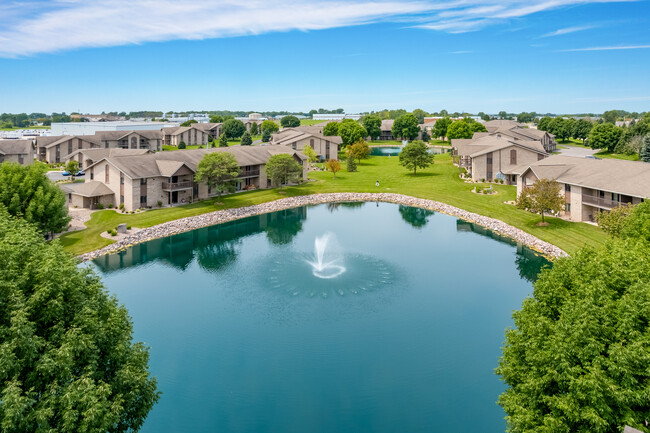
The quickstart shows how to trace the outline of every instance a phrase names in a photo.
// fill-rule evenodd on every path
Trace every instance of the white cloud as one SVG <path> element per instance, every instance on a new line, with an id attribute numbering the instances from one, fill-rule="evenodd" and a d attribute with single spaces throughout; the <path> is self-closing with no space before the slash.
<path id="1" fill-rule="evenodd" d="M 650 49 L 650 45 L 630 45 L 626 46 L 607 46 L 593 47 L 575 48 L 571 49 L 559 50 L 559 52 L 568 52 L 591 51 L 600 51 L 623 50 L 646 49 Z"/>
<path id="2" fill-rule="evenodd" d="M 563 35 L 577 32 L 596 28 L 598 26 L 592 25 L 588 25 L 586 26 L 578 26 L 559 29 L 553 32 L 548 33 L 541 36 L 542 37 L 549 37 Z"/>
<path id="3" fill-rule="evenodd" d="M 173 40 L 192 40 L 250 35 L 293 30 L 306 31 L 365 24 L 381 21 L 409 22 L 416 27 L 454 33 L 473 31 L 516 17 L 566 6 L 589 3 L 633 0 L 437 0 L 250 0 L 246 2 L 235 0 L 205 0 L 190 2 L 171 0 L 67 0 L 33 1 L 21 0 L 0 6 L 0 57 L 14 57 L 90 47 L 101 47 Z"/>

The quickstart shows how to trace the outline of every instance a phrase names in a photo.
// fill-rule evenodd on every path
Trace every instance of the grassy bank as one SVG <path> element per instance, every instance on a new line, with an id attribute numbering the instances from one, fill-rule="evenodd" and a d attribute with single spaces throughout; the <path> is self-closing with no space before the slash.
<path id="1" fill-rule="evenodd" d="M 86 230 L 65 234 L 60 238 L 64 248 L 74 254 L 79 254 L 97 249 L 110 244 L 110 240 L 102 238 L 99 234 L 122 223 L 141 228 L 148 227 L 167 221 L 222 209 L 253 205 L 289 196 L 335 192 L 391 192 L 440 201 L 473 212 L 500 220 L 526 231 L 571 253 L 585 245 L 601 245 L 607 237 L 598 227 L 583 223 L 573 223 L 555 218 L 548 218 L 549 227 L 537 227 L 540 217 L 517 209 L 503 202 L 516 199 L 516 190 L 514 186 L 500 185 L 493 186 L 498 193 L 494 195 L 484 195 L 472 193 L 474 185 L 461 181 L 458 176 L 458 169 L 452 165 L 449 154 L 435 155 L 435 165 L 415 175 L 398 165 L 398 158 L 373 157 L 361 163 L 356 173 L 339 172 L 335 179 L 330 172 L 312 172 L 309 177 L 312 181 L 296 187 L 284 188 L 281 194 L 276 190 L 264 190 L 233 194 L 222 199 L 223 205 L 214 206 L 214 199 L 183 206 L 154 210 L 136 214 L 120 214 L 113 210 L 106 210 L 93 213 Z M 379 179 L 380 187 L 374 186 Z"/>

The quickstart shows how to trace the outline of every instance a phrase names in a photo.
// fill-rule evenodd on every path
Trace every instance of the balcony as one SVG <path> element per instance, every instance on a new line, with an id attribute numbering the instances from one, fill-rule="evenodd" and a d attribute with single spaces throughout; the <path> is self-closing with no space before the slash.
<path id="1" fill-rule="evenodd" d="M 622 204 L 620 201 L 616 201 L 609 199 L 597 197 L 595 196 L 583 195 L 582 200 L 583 204 L 585 204 L 602 208 L 610 209 L 618 206 Z"/>
<path id="2" fill-rule="evenodd" d="M 193 187 L 193 182 L 191 181 L 183 181 L 181 182 L 172 183 L 166 182 L 162 182 L 162 190 L 165 191 L 175 191 L 192 189 Z"/>
<path id="3" fill-rule="evenodd" d="M 260 175 L 260 170 L 258 169 L 252 169 L 254 170 L 241 171 L 239 175 L 239 178 L 245 178 L 256 177 Z"/>

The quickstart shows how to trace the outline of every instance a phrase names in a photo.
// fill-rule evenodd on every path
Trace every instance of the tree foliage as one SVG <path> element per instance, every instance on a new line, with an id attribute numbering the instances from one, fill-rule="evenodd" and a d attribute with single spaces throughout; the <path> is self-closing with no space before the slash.
<path id="1" fill-rule="evenodd" d="M 448 116 L 443 118 L 439 119 L 435 122 L 432 133 L 434 137 L 439 138 L 443 138 L 443 139 L 447 137 L 447 131 L 449 126 L 452 122 Z"/>
<path id="2" fill-rule="evenodd" d="M 195 177 L 195 183 L 205 182 L 211 188 L 216 188 L 218 200 L 223 192 L 230 192 L 234 191 L 235 179 L 239 176 L 240 168 L 236 159 L 231 153 L 220 151 L 205 154 L 197 166 Z"/>
<path id="3" fill-rule="evenodd" d="M 548 132 L 548 128 L 552 119 L 552 118 L 548 116 L 544 116 L 546 117 L 541 118 L 537 124 L 537 129 L 539 130 Z"/>
<path id="4" fill-rule="evenodd" d="M 228 139 L 236 139 L 241 137 L 246 132 L 246 128 L 243 122 L 239 120 L 233 119 L 227 119 L 223 124 L 222 129 Z"/>
<path id="5" fill-rule="evenodd" d="M 228 147 L 228 138 L 225 133 L 222 133 L 219 140 L 219 146 L 222 147 Z"/>
<path id="6" fill-rule="evenodd" d="M 357 170 L 357 163 L 356 163 L 354 158 L 348 155 L 347 159 L 346 160 L 346 170 L 349 172 L 356 172 Z"/>
<path id="7" fill-rule="evenodd" d="M 290 116 L 285 116 L 281 118 L 281 126 L 284 127 L 296 127 L 300 126 L 300 121 L 296 116 L 288 115 Z"/>
<path id="8" fill-rule="evenodd" d="M 401 152 L 399 154 L 399 164 L 410 170 L 413 170 L 413 174 L 416 175 L 418 167 L 423 169 L 428 167 L 434 163 L 434 155 L 428 152 L 428 149 L 425 143 L 419 140 L 416 140 L 405 145 Z"/>
<path id="9" fill-rule="evenodd" d="M 180 141 L 177 147 L 180 150 L 186 149 L 187 147 L 186 143 L 184 141 Z"/>
<path id="10" fill-rule="evenodd" d="M 241 139 L 241 143 L 239 143 L 243 146 L 248 146 L 252 145 L 252 138 L 250 133 L 249 132 L 245 132 L 242 137 Z"/>
<path id="11" fill-rule="evenodd" d="M 198 123 L 198 121 L 191 119 L 180 124 L 181 127 L 187 127 L 193 124 Z"/>
<path id="12" fill-rule="evenodd" d="M 622 129 L 610 123 L 602 123 L 594 126 L 590 131 L 588 145 L 593 149 L 601 149 L 612 152 L 616 148 L 622 133 Z"/>
<path id="13" fill-rule="evenodd" d="M 290 182 L 294 182 L 298 180 L 302 174 L 303 168 L 290 154 L 278 154 L 270 157 L 266 165 L 266 173 L 272 184 L 275 187 L 284 185 Z"/>
<path id="14" fill-rule="evenodd" d="M 366 159 L 370 156 L 371 150 L 368 144 L 364 140 L 360 140 L 347 147 L 346 154 L 348 158 L 356 159 L 360 163 L 362 159 Z"/>
<path id="15" fill-rule="evenodd" d="M 399 137 L 403 139 L 409 140 L 413 140 L 418 137 L 420 130 L 418 120 L 413 114 L 408 114 L 408 113 L 400 116 L 395 120 L 392 129 L 392 135 L 395 137 Z"/>
<path id="16" fill-rule="evenodd" d="M 367 131 L 360 124 L 353 120 L 349 119 L 346 119 L 338 124 L 338 135 L 341 137 L 342 143 L 345 146 L 350 145 L 367 137 Z"/>
<path id="17" fill-rule="evenodd" d="M 261 127 L 262 132 L 267 131 L 271 134 L 275 133 L 275 132 L 279 131 L 279 127 L 277 123 L 273 120 L 267 119 L 262 122 Z"/>
<path id="18" fill-rule="evenodd" d="M 424 118 L 429 115 L 428 114 L 427 112 L 421 109 L 415 109 L 411 114 L 415 116 L 418 122 L 418 124 L 423 124 L 424 122 Z"/>
<path id="19" fill-rule="evenodd" d="M 326 136 L 334 136 L 338 135 L 338 132 L 339 126 L 338 122 L 328 122 L 323 129 L 323 135 Z"/>
<path id="20" fill-rule="evenodd" d="M 221 115 L 212 115 L 214 116 L 210 116 L 210 122 L 213 123 L 223 123 L 224 119 Z"/>
<path id="21" fill-rule="evenodd" d="M 453 122 L 448 126 L 447 131 L 447 136 L 450 140 L 453 139 L 467 139 L 472 138 L 473 132 L 469 124 L 462 120 L 458 120 Z"/>
<path id="22" fill-rule="evenodd" d="M 148 373 L 148 350 L 142 343 L 132 343 L 132 325 L 126 309 L 107 294 L 98 277 L 87 268 L 78 267 L 78 262 L 64 252 L 58 242 L 47 243 L 31 224 L 11 216 L 0 206 L 0 343 L 0 427 L 4 433 L 33 432 L 37 433 L 58 432 L 120 433 L 138 430 L 159 397 L 155 380 Z"/>
<path id="23" fill-rule="evenodd" d="M 263 130 L 262 135 L 262 142 L 269 142 L 271 138 L 271 134 L 269 130 Z"/>
<path id="24" fill-rule="evenodd" d="M 523 190 L 517 200 L 517 207 L 535 213 L 541 214 L 542 220 L 544 224 L 544 217 L 545 213 L 556 213 L 561 211 L 564 207 L 565 200 L 560 191 L 560 185 L 557 181 L 550 179 L 540 179 L 534 183 L 534 185 Z"/>
<path id="25" fill-rule="evenodd" d="M 640 155 L 642 161 L 648 163 L 650 163 L 650 134 L 649 134 L 644 137 L 643 142 L 643 146 Z"/>
<path id="26" fill-rule="evenodd" d="M 381 134 L 381 120 L 378 116 L 372 115 L 368 115 L 363 118 L 362 122 L 363 126 L 366 130 L 368 135 L 371 139 L 377 139 Z"/>
<path id="27" fill-rule="evenodd" d="M 593 126 L 592 122 L 585 119 L 580 119 L 576 121 L 574 126 L 572 136 L 576 139 L 580 139 L 584 142 L 588 137 L 591 130 Z"/>
<path id="28" fill-rule="evenodd" d="M 313 148 L 309 145 L 305 145 L 302 150 L 303 154 L 307 157 L 309 161 L 313 163 L 317 161 L 318 160 L 318 156 Z"/>
<path id="29" fill-rule="evenodd" d="M 633 208 L 631 204 L 624 204 L 613 208 L 608 211 L 600 212 L 596 214 L 596 221 L 603 231 L 604 231 L 613 237 L 619 237 L 621 234 L 626 221 L 632 212 Z"/>
<path id="30" fill-rule="evenodd" d="M 326 168 L 327 170 L 332 172 L 334 178 L 336 177 L 336 173 L 341 170 L 341 166 L 339 162 L 337 160 L 331 159 L 329 160 L 328 160 L 326 164 Z"/>
<path id="31" fill-rule="evenodd" d="M 650 242 L 637 228 L 650 227 L 650 203 L 644 203 L 634 208 L 621 238 L 610 240 L 607 246 L 596 251 L 585 249 L 569 258 L 557 260 L 551 269 L 543 271 L 534 288 L 533 297 L 525 300 L 520 311 L 513 313 L 515 328 L 506 331 L 506 341 L 497 371 L 509 388 L 498 398 L 507 415 L 509 432 L 621 432 L 625 424 L 648 433 L 645 421 L 650 419 L 650 321 L 650 261 L 646 260 L 650 252 Z"/>
<path id="32" fill-rule="evenodd" d="M 33 164 L 25 166 L 9 162 L 5 162 L 0 165 L 0 205 L 5 207 L 11 215 L 21 217 L 33 224 L 44 234 L 49 233 L 57 233 L 66 229 L 69 221 L 66 199 L 65 195 L 61 189 L 50 181 L 46 174 L 46 166 L 42 164 Z"/>
<path id="33" fill-rule="evenodd" d="M 65 171 L 70 174 L 71 177 L 74 177 L 79 171 L 79 162 L 76 160 L 72 159 L 65 164 Z"/>
<path id="34" fill-rule="evenodd" d="M 251 125 L 250 131 L 250 135 L 253 136 L 258 135 L 258 126 L 256 122 L 253 122 Z"/>

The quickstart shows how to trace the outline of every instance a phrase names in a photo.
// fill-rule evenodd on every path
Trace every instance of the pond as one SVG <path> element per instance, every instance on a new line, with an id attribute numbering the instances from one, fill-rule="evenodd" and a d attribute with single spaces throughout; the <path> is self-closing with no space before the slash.
<path id="1" fill-rule="evenodd" d="M 397 146 L 371 146 L 371 155 L 378 156 L 397 156 L 401 151 L 403 147 Z M 440 154 L 447 153 L 452 149 L 448 149 L 437 147 L 429 148 L 429 153 L 436 154 Z"/>
<path id="2" fill-rule="evenodd" d="M 532 251 L 483 228 L 443 214 L 395 204 L 367 202 L 318 205 L 262 215 L 139 244 L 118 254 L 99 257 L 93 264 L 107 286 L 128 309 L 133 318 L 135 338 L 150 346 L 150 366 L 163 394 L 144 424 L 143 433 L 202 432 L 470 432 L 501 433 L 505 431 L 504 412 L 495 402 L 505 387 L 494 373 L 506 328 L 512 325 L 511 313 L 529 293 L 541 267 L 549 263 Z"/>

